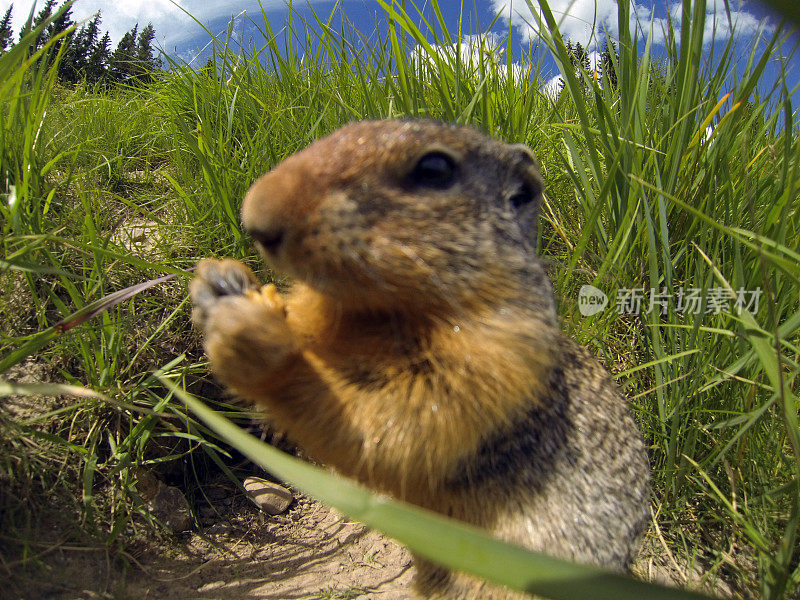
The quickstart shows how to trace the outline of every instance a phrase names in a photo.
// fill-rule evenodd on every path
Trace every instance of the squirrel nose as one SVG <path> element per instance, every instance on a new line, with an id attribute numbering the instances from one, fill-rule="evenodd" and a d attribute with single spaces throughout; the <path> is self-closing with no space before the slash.
<path id="1" fill-rule="evenodd" d="M 292 215 L 290 194 L 285 193 L 282 177 L 278 174 L 271 172 L 262 177 L 251 186 L 245 196 L 242 208 L 242 223 L 245 230 L 265 251 L 271 254 L 276 254 L 284 242 L 291 227 Z"/>
<path id="2" fill-rule="evenodd" d="M 310 183 L 306 161 L 300 155 L 289 158 L 256 181 L 246 193 L 242 207 L 242 223 L 245 231 L 255 239 L 266 252 L 274 255 L 280 252 L 290 239 L 295 240 L 301 238 L 309 212 L 313 210 L 316 204 L 315 195 Z"/>
<path id="3" fill-rule="evenodd" d="M 242 223 L 244 230 L 268 251 L 273 252 L 278 249 L 285 236 L 285 226 L 281 223 L 280 214 L 281 197 L 276 197 L 272 181 L 275 177 L 268 174 L 255 182 L 246 193 L 242 207 Z"/>

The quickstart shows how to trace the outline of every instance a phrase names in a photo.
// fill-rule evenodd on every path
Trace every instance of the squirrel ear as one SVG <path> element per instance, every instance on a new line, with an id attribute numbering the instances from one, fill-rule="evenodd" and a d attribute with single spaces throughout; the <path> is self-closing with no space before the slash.
<path id="1" fill-rule="evenodd" d="M 543 183 L 539 170 L 539 164 L 530 148 L 522 144 L 510 144 L 508 148 L 512 158 L 511 162 L 513 169 L 507 200 L 515 214 L 524 238 L 532 248 L 536 247 L 538 231 L 538 217 L 543 188 Z"/>
<path id="2" fill-rule="evenodd" d="M 507 144 L 508 149 L 514 154 L 515 154 L 520 163 L 528 163 L 538 170 L 539 166 L 539 162 L 535 155 L 529 146 L 521 143 L 515 143 L 513 144 Z"/>

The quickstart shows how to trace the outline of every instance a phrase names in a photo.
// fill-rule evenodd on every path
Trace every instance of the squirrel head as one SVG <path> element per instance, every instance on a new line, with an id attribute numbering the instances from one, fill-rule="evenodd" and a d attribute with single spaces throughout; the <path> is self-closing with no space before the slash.
<path id="1" fill-rule="evenodd" d="M 461 308 L 492 304 L 520 296 L 531 285 L 530 276 L 539 281 L 543 273 L 534 252 L 539 207 L 543 186 L 534 156 L 526 146 L 498 142 L 470 128 L 423 121 L 363 121 L 347 125 L 287 159 L 256 181 L 246 194 L 242 210 L 243 225 L 272 267 L 351 307 L 379 311 L 424 310 L 451 314 Z"/>

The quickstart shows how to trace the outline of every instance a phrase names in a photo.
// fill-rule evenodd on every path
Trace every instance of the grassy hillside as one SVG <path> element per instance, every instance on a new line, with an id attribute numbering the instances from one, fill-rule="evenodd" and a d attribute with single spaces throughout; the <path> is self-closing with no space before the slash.
<path id="1" fill-rule="evenodd" d="M 75 539 L 91 538 L 123 549 L 134 525 L 147 518 L 134 483 L 143 468 L 192 490 L 209 470 L 226 468 L 219 439 L 191 416 L 154 373 L 164 376 L 238 418 L 243 417 L 209 380 L 197 336 L 190 328 L 186 286 L 192 265 L 203 256 L 234 256 L 264 271 L 238 224 L 242 194 L 256 177 L 309 142 L 354 119 L 414 116 L 471 124 L 501 139 L 529 144 L 540 159 L 547 188 L 538 243 L 554 282 L 564 328 L 606 362 L 628 394 L 645 437 L 652 463 L 654 524 L 645 550 L 674 564 L 677 570 L 723 580 L 736 595 L 778 598 L 797 592 L 800 582 L 797 536 L 800 470 L 797 383 L 800 337 L 800 147 L 785 81 L 770 89 L 762 81 L 766 61 L 794 53 L 775 32 L 767 54 L 753 53 L 744 76 L 732 81 L 733 49 L 711 64 L 702 55 L 704 3 L 683 2 L 696 15 L 670 44 L 666 58 L 655 60 L 628 30 L 629 16 L 621 6 L 617 83 L 566 68 L 565 88 L 555 99 L 544 94 L 533 53 L 473 40 L 468 53 L 462 37 L 435 20 L 420 31 L 418 15 L 383 6 L 394 26 L 365 38 L 336 20 L 286 23 L 298 33 L 301 46 L 284 45 L 264 18 L 264 47 L 240 49 L 218 39 L 212 61 L 202 70 L 173 62 L 170 72 L 143 89 L 65 89 L 55 80 L 55 57 L 46 50 L 28 58 L 24 41 L 0 58 L 0 290 L 0 380 L 0 395 L 0 491 L 0 569 L 36 569 L 41 526 L 59 519 Z M 111 293 L 174 272 L 175 276 L 81 322 L 61 319 L 95 310 Z M 605 292 L 610 306 L 592 317 L 579 313 L 579 289 L 588 283 Z M 568 66 L 566 43 L 551 20 L 547 53 Z M 760 303 L 738 312 L 736 300 L 753 301 L 756 293 Z M 35 384 L 44 382 L 80 386 L 85 392 Z"/>

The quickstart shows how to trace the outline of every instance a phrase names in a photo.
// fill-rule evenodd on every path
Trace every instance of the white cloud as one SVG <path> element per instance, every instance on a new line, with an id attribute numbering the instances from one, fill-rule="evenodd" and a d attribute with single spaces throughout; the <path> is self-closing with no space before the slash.
<path id="1" fill-rule="evenodd" d="M 760 31 L 769 32 L 774 31 L 774 26 L 758 18 L 733 2 L 730 3 L 730 13 L 727 12 L 723 0 L 709 0 L 704 25 L 704 44 L 708 45 L 715 41 L 724 43 L 733 35 L 740 37 L 749 38 L 755 35 Z M 654 19 L 654 41 L 663 44 L 668 26 L 666 18 Z M 677 35 L 682 23 L 682 10 L 680 2 L 674 2 L 669 7 L 669 12 Z"/>
<path id="2" fill-rule="evenodd" d="M 481 56 L 481 54 L 497 58 L 504 50 L 500 36 L 493 32 L 488 32 L 480 35 L 463 35 L 461 42 L 461 50 L 462 60 L 471 64 L 479 64 Z"/>
<path id="3" fill-rule="evenodd" d="M 431 44 L 430 47 L 433 53 L 446 60 L 454 62 L 457 52 L 463 64 L 474 67 L 480 64 L 481 59 L 496 62 L 505 50 L 499 35 L 493 32 L 487 32 L 479 35 L 463 35 L 459 44 L 443 45 Z M 412 58 L 433 64 L 434 60 L 421 46 L 416 46 L 412 51 Z"/>
<path id="4" fill-rule="evenodd" d="M 214 2 L 203 0 L 103 0 L 78 0 L 73 4 L 72 15 L 74 21 L 89 19 L 97 12 L 101 11 L 101 32 L 109 31 L 114 45 L 138 22 L 140 29 L 151 22 L 156 30 L 156 43 L 169 53 L 175 46 L 197 37 L 202 37 L 205 31 L 184 10 L 205 25 L 219 18 L 228 19 L 245 11 L 258 21 L 262 20 L 258 0 L 218 0 Z M 16 38 L 30 11 L 30 6 L 16 0 L 13 9 L 13 24 Z M 285 10 L 286 4 L 284 0 L 261 0 L 265 10 Z M 6 0 L 0 0 L 0 18 L 12 3 Z M 44 4 L 40 0 L 37 4 L 36 13 Z"/>
<path id="5" fill-rule="evenodd" d="M 607 35 L 613 38 L 618 37 L 618 0 L 549 0 L 549 4 L 564 39 L 579 43 L 590 50 L 602 46 Z M 724 0 L 708 0 L 706 17 L 704 42 L 708 44 L 713 40 L 726 41 L 733 34 L 743 37 L 751 37 L 761 28 L 769 29 L 751 13 L 747 12 L 738 0 L 729 0 L 732 29 L 729 23 Z M 539 37 L 538 22 L 525 0 L 491 0 L 492 9 L 502 15 L 506 22 L 510 21 L 526 41 L 535 41 Z M 654 43 L 663 44 L 668 25 L 666 15 L 658 17 L 651 6 L 634 3 L 631 12 L 631 25 L 640 28 L 647 35 L 652 22 Z M 671 2 L 668 7 L 675 29 L 679 32 L 681 21 L 681 2 Z M 533 0 L 533 5 L 538 5 L 537 0 Z"/>
<path id="6" fill-rule="evenodd" d="M 541 89 L 542 93 L 554 100 L 557 98 L 561 90 L 562 77 L 560 75 L 556 75 L 549 80 L 543 85 Z"/>
<path id="7" fill-rule="evenodd" d="M 447 63 L 454 64 L 456 56 L 460 55 L 462 65 L 468 70 L 477 70 L 483 65 L 493 65 L 492 70 L 505 77 L 508 71 L 508 66 L 504 55 L 506 50 L 504 40 L 497 34 L 493 32 L 487 32 L 479 35 L 463 35 L 459 44 L 447 45 L 431 45 L 432 54 L 436 55 Z M 412 51 L 411 58 L 428 68 L 431 74 L 436 74 L 436 58 L 420 46 L 416 46 Z M 512 64 L 512 76 L 516 81 L 525 76 L 528 72 L 523 64 L 516 62 Z"/>
<path id="8" fill-rule="evenodd" d="M 591 48 L 599 46 L 605 37 L 606 30 L 612 35 L 617 34 L 617 0 L 550 0 L 549 5 L 564 39 L 569 39 Z M 493 10 L 500 13 L 507 23 L 509 19 L 526 41 L 532 41 L 539 37 L 538 22 L 525 0 L 491 0 Z"/>

